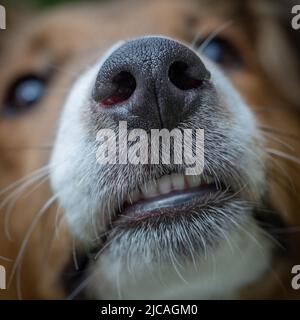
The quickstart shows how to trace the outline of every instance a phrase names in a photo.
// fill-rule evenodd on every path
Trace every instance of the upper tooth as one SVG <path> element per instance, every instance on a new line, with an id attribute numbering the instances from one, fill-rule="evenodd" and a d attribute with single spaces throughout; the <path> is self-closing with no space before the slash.
<path id="1" fill-rule="evenodd" d="M 136 190 L 132 192 L 128 195 L 127 200 L 127 202 L 132 204 L 138 201 L 141 197 L 141 195 L 139 191 L 137 190 Z"/>
<path id="2" fill-rule="evenodd" d="M 186 187 L 190 188 L 197 187 L 204 183 L 209 184 L 215 181 L 213 178 L 208 176 L 203 178 L 202 176 L 187 176 L 180 174 L 172 174 L 170 175 L 166 175 L 155 181 L 151 181 L 147 183 L 141 187 L 141 191 L 137 190 L 132 192 L 128 195 L 127 201 L 130 203 L 134 203 L 143 198 L 151 198 L 159 195 L 160 194 L 166 194 L 174 190 L 182 190 L 186 188 Z"/>
<path id="3" fill-rule="evenodd" d="M 171 177 L 172 185 L 174 190 L 183 190 L 185 187 L 185 180 L 183 175 L 177 174 L 172 174 Z"/>
<path id="4" fill-rule="evenodd" d="M 157 182 L 160 193 L 164 194 L 170 192 L 172 189 L 170 176 L 168 175 L 166 175 L 157 181 L 159 182 Z"/>
<path id="5" fill-rule="evenodd" d="M 194 176 L 190 175 L 186 177 L 187 179 L 188 186 L 191 188 L 199 186 L 201 183 L 201 176 Z"/>
<path id="6" fill-rule="evenodd" d="M 208 175 L 205 179 L 205 183 L 208 184 L 210 184 L 214 182 L 214 181 L 213 177 L 209 176 Z"/>
<path id="7" fill-rule="evenodd" d="M 145 198 L 149 198 L 158 195 L 158 187 L 156 181 L 152 181 L 148 183 L 141 188 L 142 193 Z"/>

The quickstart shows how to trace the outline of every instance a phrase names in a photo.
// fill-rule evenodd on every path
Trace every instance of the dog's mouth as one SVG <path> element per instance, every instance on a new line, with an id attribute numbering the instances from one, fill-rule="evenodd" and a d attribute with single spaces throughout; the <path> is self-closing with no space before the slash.
<path id="1" fill-rule="evenodd" d="M 123 205 L 117 214 L 115 221 L 124 225 L 131 226 L 137 225 L 148 220 L 165 221 L 165 217 L 169 217 L 183 216 L 189 214 L 200 214 L 205 208 L 215 206 L 230 200 L 233 195 L 232 188 L 216 180 L 210 176 L 199 175 L 195 176 L 187 176 L 183 174 L 173 173 L 174 174 L 164 175 L 158 179 L 149 182 L 129 193 Z"/>

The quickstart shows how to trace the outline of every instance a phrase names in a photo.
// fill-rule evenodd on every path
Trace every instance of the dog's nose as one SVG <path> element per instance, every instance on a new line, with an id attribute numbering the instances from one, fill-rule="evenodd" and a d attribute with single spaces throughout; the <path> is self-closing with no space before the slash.
<path id="1" fill-rule="evenodd" d="M 93 92 L 93 98 L 101 110 L 110 113 L 115 121 L 127 121 L 132 127 L 145 129 L 158 128 L 174 128 L 181 121 L 192 114 L 198 103 L 204 85 L 211 76 L 197 54 L 186 46 L 174 40 L 166 38 L 153 36 L 140 38 L 126 42 L 118 47 L 105 61 L 99 71 Z"/>

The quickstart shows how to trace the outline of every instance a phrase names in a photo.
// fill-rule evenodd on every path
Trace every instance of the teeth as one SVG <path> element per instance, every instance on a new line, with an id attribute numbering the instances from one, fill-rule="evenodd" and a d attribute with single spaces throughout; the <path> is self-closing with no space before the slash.
<path id="1" fill-rule="evenodd" d="M 214 182 L 214 179 L 211 177 L 206 177 L 205 182 L 206 184 L 210 184 Z"/>
<path id="2" fill-rule="evenodd" d="M 187 179 L 187 183 L 190 188 L 196 187 L 200 185 L 202 181 L 201 176 L 187 176 L 186 179 Z"/>
<path id="3" fill-rule="evenodd" d="M 185 179 L 183 175 L 177 174 L 172 174 L 171 177 L 172 185 L 174 190 L 183 190 L 185 187 Z"/>
<path id="4" fill-rule="evenodd" d="M 166 194 L 171 192 L 175 190 L 182 190 L 199 186 L 203 184 L 210 184 L 214 182 L 214 179 L 211 177 L 207 177 L 203 178 L 202 176 L 187 176 L 180 174 L 172 174 L 170 175 L 166 175 L 155 181 L 152 181 L 147 183 L 141 187 L 141 191 L 137 190 L 129 194 L 127 198 L 128 203 L 132 204 L 143 198 L 148 199 L 157 196 L 161 194 Z"/>
<path id="5" fill-rule="evenodd" d="M 127 198 L 127 202 L 131 204 L 135 203 L 136 202 L 141 199 L 141 195 L 139 191 L 138 190 L 134 190 L 136 191 L 130 193 Z"/>
<path id="6" fill-rule="evenodd" d="M 158 187 L 161 194 L 165 194 L 170 192 L 172 189 L 171 179 L 169 175 L 166 175 L 159 179 L 157 183 L 158 183 Z"/>
<path id="7" fill-rule="evenodd" d="M 145 199 L 146 198 L 150 198 L 158 195 L 159 193 L 157 183 L 156 181 L 152 181 L 148 183 L 141 188 L 141 191 Z"/>

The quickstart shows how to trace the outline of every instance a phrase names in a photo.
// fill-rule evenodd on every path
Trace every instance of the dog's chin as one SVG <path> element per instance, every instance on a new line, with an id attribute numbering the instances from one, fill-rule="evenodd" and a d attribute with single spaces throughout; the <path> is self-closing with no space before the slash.
<path id="1" fill-rule="evenodd" d="M 126 202 L 116 215 L 102 243 L 100 250 L 101 254 L 108 254 L 119 258 L 123 257 L 130 265 L 131 261 L 137 261 L 134 257 L 138 256 L 154 263 L 170 264 L 175 260 L 183 262 L 205 257 L 210 251 L 215 250 L 221 241 L 227 241 L 233 228 L 244 224 L 251 215 L 253 209 L 248 201 L 244 200 L 239 194 L 233 191 L 228 187 L 223 187 L 213 182 L 196 187 L 179 190 L 170 190 L 170 192 L 136 200 L 131 203 Z"/>
<path id="2" fill-rule="evenodd" d="M 210 195 L 211 199 L 204 203 L 202 198 L 203 194 L 199 195 L 199 190 L 191 190 L 185 195 L 171 195 L 169 199 L 161 197 L 151 200 L 141 201 L 132 206 L 128 206 L 117 218 L 102 246 L 96 252 L 96 258 L 89 261 L 90 279 L 97 279 L 88 283 L 87 295 L 94 298 L 131 298 L 136 299 L 161 298 L 212 298 L 230 296 L 232 290 L 255 279 L 266 270 L 269 264 L 271 249 L 265 237 L 260 230 L 252 214 L 254 209 L 248 202 L 229 192 L 217 192 Z M 178 204 L 168 206 L 167 204 L 173 197 L 178 199 Z M 256 241 L 264 246 L 263 255 L 255 242 Z M 155 202 L 166 205 L 159 209 L 155 209 Z M 247 257 L 241 258 L 241 250 L 247 251 Z M 190 199 L 179 204 L 181 197 Z M 224 284 L 224 292 L 217 287 Z M 253 268 L 247 268 L 249 264 L 253 264 Z M 248 240 L 253 237 L 255 241 Z"/>

